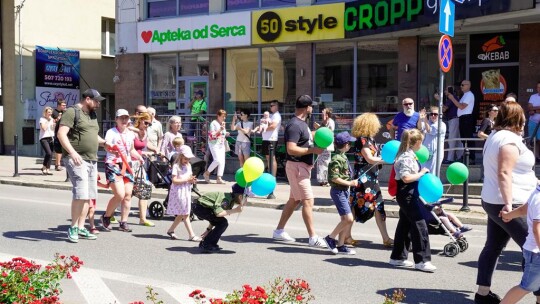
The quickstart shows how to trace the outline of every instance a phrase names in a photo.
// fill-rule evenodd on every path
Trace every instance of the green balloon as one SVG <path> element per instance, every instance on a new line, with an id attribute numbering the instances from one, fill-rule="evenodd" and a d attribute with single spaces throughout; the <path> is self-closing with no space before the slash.
<path id="1" fill-rule="evenodd" d="M 417 151 L 415 153 L 417 157 L 420 164 L 424 164 L 429 158 L 429 152 L 427 148 L 423 144 L 420 149 Z"/>
<path id="2" fill-rule="evenodd" d="M 446 172 L 446 176 L 448 180 L 451 184 L 456 185 L 464 183 L 467 179 L 469 175 L 469 169 L 462 163 L 458 162 L 454 162 L 448 167 Z"/>
<path id="3" fill-rule="evenodd" d="M 314 141 L 317 147 L 324 149 L 328 147 L 333 143 L 334 139 L 334 134 L 329 128 L 325 127 L 322 127 L 316 130 L 314 137 Z"/>
<path id="4" fill-rule="evenodd" d="M 236 171 L 235 176 L 235 180 L 238 185 L 245 188 L 247 184 L 247 183 L 244 176 L 243 168 L 240 168 Z"/>

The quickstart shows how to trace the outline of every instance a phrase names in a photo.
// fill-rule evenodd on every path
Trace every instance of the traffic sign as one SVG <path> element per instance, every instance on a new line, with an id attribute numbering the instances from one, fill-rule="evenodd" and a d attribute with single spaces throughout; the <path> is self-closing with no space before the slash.
<path id="1" fill-rule="evenodd" d="M 440 69 L 445 73 L 449 72 L 452 66 L 453 60 L 453 48 L 452 44 L 451 39 L 448 35 L 442 35 L 439 43 L 438 50 L 438 56 Z"/>
<path id="2" fill-rule="evenodd" d="M 452 37 L 454 36 L 454 32 L 455 10 L 455 3 L 451 0 L 440 0 L 439 19 L 439 29 L 440 33 L 448 35 Z"/>

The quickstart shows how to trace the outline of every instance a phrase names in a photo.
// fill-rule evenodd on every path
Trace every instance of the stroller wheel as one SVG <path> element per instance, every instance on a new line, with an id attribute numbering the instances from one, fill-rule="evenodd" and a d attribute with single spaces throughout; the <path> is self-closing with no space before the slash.
<path id="1" fill-rule="evenodd" d="M 461 238 L 457 240 L 457 242 L 459 246 L 461 252 L 463 252 L 467 250 L 468 248 L 468 242 L 465 238 Z"/>
<path id="2" fill-rule="evenodd" d="M 453 257 L 457 255 L 460 251 L 460 250 L 459 246 L 455 243 L 448 243 L 444 248 L 444 254 L 450 257 Z"/>
<path id="3" fill-rule="evenodd" d="M 152 218 L 156 219 L 160 219 L 163 217 L 164 213 L 164 207 L 162 203 L 158 201 L 155 201 L 151 203 L 148 208 L 149 214 Z"/>

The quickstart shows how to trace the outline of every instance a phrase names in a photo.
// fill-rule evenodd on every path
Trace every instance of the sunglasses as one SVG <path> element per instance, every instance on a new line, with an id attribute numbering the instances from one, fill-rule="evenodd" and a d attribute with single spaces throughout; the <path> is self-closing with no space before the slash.
<path id="1" fill-rule="evenodd" d="M 150 122 L 144 121 L 144 123 L 146 126 L 150 126 L 153 124 Z"/>
<path id="2" fill-rule="evenodd" d="M 409 106 L 413 105 L 413 103 L 403 103 L 403 106 Z"/>
<path id="3" fill-rule="evenodd" d="M 437 113 L 430 113 L 431 116 L 439 116 L 439 114 Z"/>

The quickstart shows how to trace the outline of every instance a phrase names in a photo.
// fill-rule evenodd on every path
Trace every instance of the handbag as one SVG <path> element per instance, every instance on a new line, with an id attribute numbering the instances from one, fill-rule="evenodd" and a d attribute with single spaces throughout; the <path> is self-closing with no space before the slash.
<path id="1" fill-rule="evenodd" d="M 245 135 L 248 139 L 250 142 L 250 144 L 253 144 L 253 141 L 249 134 L 245 134 Z M 243 121 L 241 121 L 241 126 L 242 130 L 244 128 L 243 125 Z"/>
<path id="2" fill-rule="evenodd" d="M 135 175 L 135 180 L 133 188 L 133 196 L 134 196 L 142 200 L 147 200 L 151 198 L 152 192 L 152 183 L 145 178 L 145 172 L 143 166 L 140 166 Z"/>
<path id="3" fill-rule="evenodd" d="M 228 141 L 228 140 L 225 139 L 224 142 L 225 148 L 225 152 L 230 152 L 231 150 L 230 145 Z"/>

